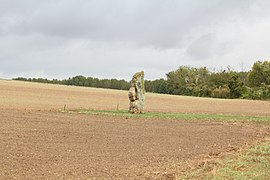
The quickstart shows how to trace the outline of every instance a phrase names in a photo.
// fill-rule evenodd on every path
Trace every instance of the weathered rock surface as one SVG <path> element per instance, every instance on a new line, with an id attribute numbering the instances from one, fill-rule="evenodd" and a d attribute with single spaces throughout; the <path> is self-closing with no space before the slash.
<path id="1" fill-rule="evenodd" d="M 134 113 L 144 113 L 145 99 L 145 95 L 144 78 L 144 71 L 142 71 L 134 74 L 131 82 L 131 86 L 129 90 L 128 96 L 129 96 L 130 103 L 129 108 L 129 112 Z"/>

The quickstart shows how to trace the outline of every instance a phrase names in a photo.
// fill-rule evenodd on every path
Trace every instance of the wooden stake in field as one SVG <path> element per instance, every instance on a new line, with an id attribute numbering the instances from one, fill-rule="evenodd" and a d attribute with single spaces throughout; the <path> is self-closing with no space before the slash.
<path id="1" fill-rule="evenodd" d="M 144 71 L 142 71 L 134 74 L 131 82 L 131 86 L 129 90 L 128 96 L 129 96 L 130 103 L 129 108 L 129 112 L 137 114 L 138 113 L 144 113 L 145 99 L 145 94 L 144 77 Z"/>

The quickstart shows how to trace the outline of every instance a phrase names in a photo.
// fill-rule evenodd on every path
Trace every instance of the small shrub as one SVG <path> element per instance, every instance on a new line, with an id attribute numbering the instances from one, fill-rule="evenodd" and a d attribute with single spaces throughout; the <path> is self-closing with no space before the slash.
<path id="1" fill-rule="evenodd" d="M 226 85 L 222 87 L 216 88 L 213 90 L 212 89 L 212 93 L 211 96 L 215 98 L 223 98 L 227 99 L 230 98 L 230 90 L 228 86 Z"/>

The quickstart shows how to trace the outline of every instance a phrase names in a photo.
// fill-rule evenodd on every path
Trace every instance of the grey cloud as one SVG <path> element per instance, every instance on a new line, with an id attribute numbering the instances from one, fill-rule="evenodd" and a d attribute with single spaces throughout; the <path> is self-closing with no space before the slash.
<path id="1" fill-rule="evenodd" d="M 187 55 L 191 56 L 195 60 L 199 61 L 203 61 L 218 55 L 218 56 L 222 56 L 227 54 L 231 50 L 234 48 L 233 44 L 232 44 L 228 42 L 219 40 L 214 34 L 207 34 L 205 35 L 204 35 L 190 43 L 190 44 L 187 49 Z"/>
<path id="2" fill-rule="evenodd" d="M 69 38 L 87 38 L 91 40 L 121 42 L 131 42 L 140 45 L 147 45 L 159 48 L 179 47 L 186 39 L 189 32 L 206 26 L 212 26 L 218 23 L 231 20 L 238 17 L 246 16 L 250 11 L 251 1 L 224 1 L 220 0 L 210 1 L 190 1 L 186 0 L 180 1 L 173 0 L 165 1 L 159 1 L 155 0 L 149 1 L 128 1 L 118 0 L 114 1 L 102 0 L 95 0 L 87 1 L 83 0 L 77 1 L 68 0 L 62 1 L 49 1 L 46 3 L 33 3 L 33 10 L 27 9 L 26 6 L 24 11 L 20 15 L 24 17 L 18 26 L 15 31 L 19 30 L 23 33 L 41 33 L 50 36 L 63 36 Z M 15 15 L 19 13 L 13 9 Z"/>
<path id="3" fill-rule="evenodd" d="M 8 77 L 29 72 L 39 75 L 63 77 L 78 74 L 103 77 L 129 78 L 130 72 L 145 69 L 149 72 L 148 77 L 152 79 L 162 77 L 167 72 L 176 68 L 181 65 L 213 65 L 218 66 L 231 64 L 235 65 L 245 62 L 249 64 L 257 58 L 265 58 L 269 56 L 267 47 L 269 47 L 268 32 L 270 24 L 270 1 L 264 0 L 225 0 L 210 0 L 206 1 L 196 0 L 112 0 L 49 0 L 43 1 L 29 0 L 25 1 L 17 0 L 0 0 L 0 75 Z"/>

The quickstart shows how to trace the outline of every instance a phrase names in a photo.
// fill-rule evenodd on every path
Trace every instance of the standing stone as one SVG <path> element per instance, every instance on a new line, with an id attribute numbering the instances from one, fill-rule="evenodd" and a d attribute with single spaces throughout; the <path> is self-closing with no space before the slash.
<path id="1" fill-rule="evenodd" d="M 144 71 L 142 71 L 135 74 L 134 75 L 131 82 L 131 86 L 129 90 L 128 96 L 129 96 L 130 103 L 129 108 L 129 112 L 137 114 L 138 113 L 144 113 L 145 99 L 145 95 L 144 78 Z"/>

